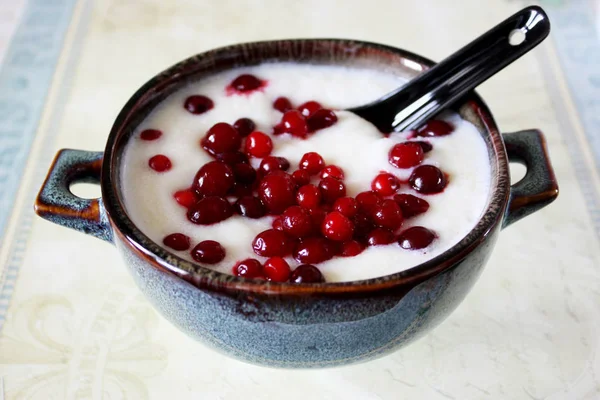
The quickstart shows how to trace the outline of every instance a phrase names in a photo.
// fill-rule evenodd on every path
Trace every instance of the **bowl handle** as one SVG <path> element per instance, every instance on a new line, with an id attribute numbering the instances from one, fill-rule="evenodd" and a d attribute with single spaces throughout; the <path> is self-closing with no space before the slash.
<path id="1" fill-rule="evenodd" d="M 554 201 L 558 195 L 559 190 L 555 175 L 549 159 L 545 138 L 539 130 L 526 130 L 502 135 L 509 161 L 520 163 L 526 166 L 527 170 L 523 179 L 511 186 L 508 205 L 504 215 L 503 228 L 540 209 Z"/>
<path id="2" fill-rule="evenodd" d="M 42 186 L 34 204 L 34 210 L 41 217 L 54 223 L 74 229 L 112 243 L 113 233 L 101 199 L 85 199 L 74 195 L 69 189 L 72 184 L 82 182 L 100 184 L 100 178 L 103 153 L 68 149 L 62 149 L 57 154 L 51 166 L 45 181 Z"/>

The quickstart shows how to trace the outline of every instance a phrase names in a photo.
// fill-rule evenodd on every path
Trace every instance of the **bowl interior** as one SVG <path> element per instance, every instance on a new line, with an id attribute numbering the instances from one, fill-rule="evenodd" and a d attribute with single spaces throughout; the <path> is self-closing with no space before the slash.
<path id="1" fill-rule="evenodd" d="M 491 188 L 487 205 L 481 219 L 472 231 L 455 246 L 431 260 L 410 269 L 390 275 L 361 281 L 304 285 L 256 282 L 224 274 L 185 260 L 169 252 L 152 241 L 137 228 L 127 215 L 121 193 L 120 166 L 124 148 L 139 123 L 166 97 L 189 83 L 221 71 L 241 66 L 257 65 L 264 62 L 293 61 L 303 63 L 344 65 L 381 70 L 409 79 L 431 66 L 432 62 L 420 56 L 398 49 L 378 44 L 347 40 L 325 39 L 307 39 L 248 43 L 221 48 L 186 59 L 153 78 L 135 93 L 123 109 L 114 124 L 108 140 L 103 163 L 102 190 L 104 204 L 118 235 L 138 250 L 140 254 L 159 267 L 172 272 L 194 284 L 227 286 L 231 288 L 269 293 L 301 293 L 363 291 L 411 283 L 428 277 L 450 267 L 479 243 L 482 239 L 500 220 L 508 198 L 508 168 L 503 142 L 492 117 L 482 100 L 474 93 L 463 103 L 455 107 L 461 116 L 475 125 L 486 142 L 491 168 Z"/>

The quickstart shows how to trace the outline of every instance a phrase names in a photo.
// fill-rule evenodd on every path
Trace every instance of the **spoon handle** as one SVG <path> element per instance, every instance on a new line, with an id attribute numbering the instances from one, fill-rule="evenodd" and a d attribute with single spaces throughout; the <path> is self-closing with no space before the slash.
<path id="1" fill-rule="evenodd" d="M 550 23 L 548 17 L 540 7 L 530 6 L 518 12 L 428 70 L 424 72 L 395 91 L 374 103 L 349 110 L 360 116 L 375 123 L 380 130 L 385 131 L 392 125 L 394 132 L 415 129 L 446 107 L 467 93 L 539 44 L 550 33 Z"/>

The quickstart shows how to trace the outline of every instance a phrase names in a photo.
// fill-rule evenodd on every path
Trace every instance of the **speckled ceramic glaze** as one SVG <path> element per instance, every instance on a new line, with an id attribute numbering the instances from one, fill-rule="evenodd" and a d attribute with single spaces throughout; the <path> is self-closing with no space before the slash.
<path id="1" fill-rule="evenodd" d="M 35 204 L 36 213 L 53 222 L 82 231 L 115 244 L 144 294 L 165 317 L 183 331 L 225 353 L 245 361 L 270 366 L 300 368 L 335 366 L 376 358 L 413 341 L 441 322 L 464 298 L 479 275 L 502 228 L 551 202 L 558 195 L 558 188 L 547 156 L 543 135 L 534 130 L 501 135 L 484 103 L 474 94 L 456 110 L 477 127 L 488 145 L 492 170 L 492 188 L 486 212 L 471 233 L 450 250 L 423 264 L 402 272 L 378 278 L 354 282 L 299 285 L 253 281 L 223 274 L 186 261 L 158 246 L 137 229 L 125 213 L 120 188 L 119 166 L 125 144 L 136 127 L 161 100 L 189 82 L 225 69 L 276 60 L 324 64 L 344 64 L 380 69 L 410 78 L 432 65 L 430 61 L 402 50 L 376 44 L 345 40 L 313 39 L 249 43 L 219 49 L 190 58 L 159 74 L 140 89 L 123 108 L 112 129 L 104 153 L 64 150 L 57 155 Z M 102 199 L 85 200 L 72 195 L 69 190 L 70 184 L 83 181 L 101 183 Z M 508 159 L 527 165 L 526 177 L 511 187 L 508 166 Z"/>

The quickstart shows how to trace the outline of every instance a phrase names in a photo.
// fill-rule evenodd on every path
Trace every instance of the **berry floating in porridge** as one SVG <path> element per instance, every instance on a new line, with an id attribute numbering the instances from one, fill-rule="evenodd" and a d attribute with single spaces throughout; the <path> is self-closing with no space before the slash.
<path id="1" fill-rule="evenodd" d="M 485 143 L 475 127 L 451 112 L 410 132 L 382 134 L 372 124 L 343 109 L 371 102 L 404 83 L 395 75 L 367 69 L 287 63 L 273 63 L 222 72 L 194 83 L 170 95 L 144 120 L 127 145 L 121 172 L 125 206 L 132 220 L 148 237 L 181 257 L 219 271 L 252 279 L 299 283 L 350 281 L 392 274 L 423 263 L 455 245 L 474 227 L 488 202 L 490 171 Z"/>

